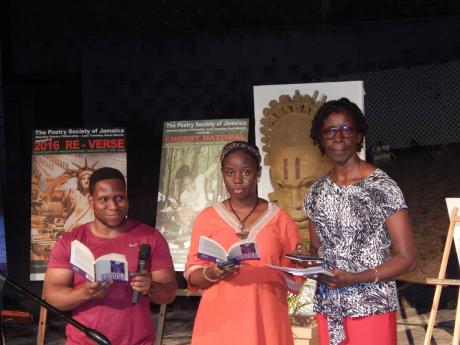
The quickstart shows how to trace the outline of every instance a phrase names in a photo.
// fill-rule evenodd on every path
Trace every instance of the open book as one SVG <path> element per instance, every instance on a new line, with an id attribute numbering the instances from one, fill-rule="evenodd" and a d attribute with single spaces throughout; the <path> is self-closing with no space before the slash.
<path id="1" fill-rule="evenodd" d="M 274 269 L 286 272 L 296 276 L 309 276 L 318 274 L 322 274 L 330 276 L 335 276 L 328 270 L 327 270 L 320 266 L 316 266 L 305 268 L 296 268 L 285 266 L 279 266 L 268 264 L 267 265 L 267 266 L 273 269 Z"/>
<path id="2" fill-rule="evenodd" d="M 256 260 L 260 259 L 258 247 L 256 242 L 249 240 L 243 240 L 235 243 L 229 248 L 228 252 L 217 242 L 205 236 L 200 236 L 199 243 L 198 252 L 197 256 L 202 259 L 219 263 L 228 261 L 232 261 L 235 263 L 245 260 Z"/>
<path id="3" fill-rule="evenodd" d="M 71 253 L 70 262 L 74 271 L 85 276 L 86 279 L 92 282 L 109 280 L 118 281 L 128 281 L 128 266 L 125 255 L 113 253 L 104 255 L 95 260 L 93 255 L 89 248 L 79 241 L 74 239 L 71 244 Z"/>

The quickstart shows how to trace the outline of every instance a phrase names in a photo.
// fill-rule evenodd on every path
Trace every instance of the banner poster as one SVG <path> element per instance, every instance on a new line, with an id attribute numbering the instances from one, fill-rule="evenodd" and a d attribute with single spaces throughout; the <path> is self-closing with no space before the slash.
<path id="1" fill-rule="evenodd" d="M 6 250 L 5 233 L 4 223 L 3 202 L 2 191 L 0 187 L 0 273 L 7 275 L 7 259 Z"/>
<path id="2" fill-rule="evenodd" d="M 225 199 L 227 194 L 220 171 L 220 152 L 226 143 L 236 140 L 247 140 L 248 136 L 249 119 L 218 119 L 214 120 L 174 121 L 164 123 L 162 151 L 160 170 L 156 222 L 156 226 L 168 241 L 173 259 L 176 271 L 183 271 L 190 244 L 191 228 L 196 215 L 207 206 Z"/>
<path id="3" fill-rule="evenodd" d="M 31 195 L 31 261 L 30 280 L 43 280 L 50 252 L 54 244 L 62 234 L 77 226 L 93 220 L 93 212 L 88 203 L 89 189 L 89 178 L 96 169 L 103 167 L 112 167 L 121 171 L 126 178 L 127 173 L 126 150 L 126 128 L 67 128 L 65 129 L 37 129 L 33 130 L 32 153 Z"/>

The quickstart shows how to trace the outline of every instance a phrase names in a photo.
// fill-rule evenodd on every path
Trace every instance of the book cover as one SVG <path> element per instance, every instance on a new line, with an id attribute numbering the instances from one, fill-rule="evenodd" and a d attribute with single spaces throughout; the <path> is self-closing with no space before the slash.
<path id="1" fill-rule="evenodd" d="M 279 266 L 275 265 L 267 264 L 267 266 L 273 269 L 278 270 L 289 273 L 296 276 L 309 276 L 318 274 L 322 274 L 330 276 L 334 276 L 330 271 L 325 269 L 321 266 L 317 266 L 305 268 L 296 268 L 285 266 Z"/>
<path id="2" fill-rule="evenodd" d="M 217 242 L 205 236 L 201 236 L 199 240 L 198 254 L 197 256 L 202 259 L 215 262 L 222 262 L 230 260 L 244 261 L 245 260 L 256 260 L 260 259 L 259 251 L 257 243 L 251 240 L 244 240 L 234 243 L 227 251 Z"/>
<path id="3" fill-rule="evenodd" d="M 88 280 L 92 282 L 99 281 L 105 281 L 109 280 L 127 282 L 128 280 L 128 266 L 125 255 L 114 253 L 107 254 L 95 259 L 90 249 L 78 240 L 74 240 L 71 244 L 71 253 L 70 262 L 74 271 L 84 276 Z"/>

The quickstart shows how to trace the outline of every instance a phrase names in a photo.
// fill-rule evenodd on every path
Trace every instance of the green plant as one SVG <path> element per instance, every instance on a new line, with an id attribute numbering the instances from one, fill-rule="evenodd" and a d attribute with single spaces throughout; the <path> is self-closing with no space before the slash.
<path id="1" fill-rule="evenodd" d="M 307 287 L 311 288 L 313 286 L 307 281 L 303 283 L 303 284 L 298 294 L 294 294 L 288 291 L 288 308 L 291 324 L 297 326 L 303 326 L 309 323 L 309 316 L 301 312 L 305 307 L 313 303 L 313 298 L 305 293 Z"/>

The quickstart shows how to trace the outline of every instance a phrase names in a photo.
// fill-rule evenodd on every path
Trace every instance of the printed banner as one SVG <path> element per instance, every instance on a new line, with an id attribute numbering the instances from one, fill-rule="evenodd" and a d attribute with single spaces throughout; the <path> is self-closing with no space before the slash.
<path id="1" fill-rule="evenodd" d="M 31 263 L 30 280 L 43 280 L 50 252 L 54 244 L 64 232 L 69 231 L 75 227 L 93 220 L 93 213 L 88 201 L 89 192 L 88 188 L 89 178 L 96 169 L 107 166 L 119 169 L 126 177 L 126 130 L 122 128 L 69 128 L 65 129 L 37 129 L 33 131 L 31 197 Z"/>
<path id="2" fill-rule="evenodd" d="M 249 119 L 220 119 L 218 120 L 175 121 L 164 123 L 162 151 L 156 221 L 156 226 L 168 241 L 172 255 L 176 271 L 183 271 L 190 244 L 191 230 L 194 219 L 198 212 L 215 202 L 219 202 L 225 199 L 227 194 L 220 171 L 220 151 L 226 143 L 237 140 L 247 140 L 248 134 Z"/>

